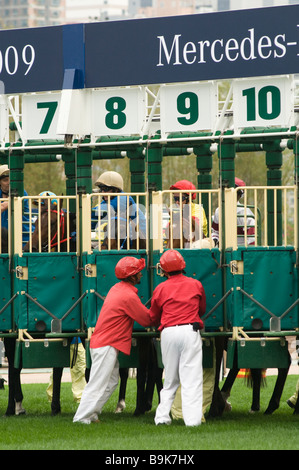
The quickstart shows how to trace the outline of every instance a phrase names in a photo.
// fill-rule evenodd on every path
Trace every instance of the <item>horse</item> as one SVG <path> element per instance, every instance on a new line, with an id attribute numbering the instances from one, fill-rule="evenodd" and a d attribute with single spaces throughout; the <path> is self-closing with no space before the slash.
<path id="1" fill-rule="evenodd" d="M 35 229 L 31 236 L 31 242 L 29 240 L 24 247 L 24 252 L 46 252 L 50 251 L 71 252 L 76 251 L 76 214 L 65 212 L 62 208 L 62 201 L 60 200 L 55 204 L 51 203 L 46 199 L 41 201 L 41 209 L 40 214 L 35 223 Z M 55 416 L 61 412 L 60 399 L 60 391 L 63 368 L 53 368 L 53 394 L 51 404 L 52 415 Z"/>
<path id="2" fill-rule="evenodd" d="M 23 251 L 28 252 L 32 250 L 32 252 L 37 252 L 58 251 L 62 252 L 71 251 L 69 252 L 76 251 L 76 241 L 75 237 L 76 229 L 76 214 L 65 212 L 62 208 L 62 201 L 59 200 L 57 204 L 49 204 L 47 200 L 42 200 L 40 215 L 36 220 L 34 225 L 35 229 L 31 236 L 31 241 L 29 240 L 24 247 Z M 59 229 L 57 226 L 59 221 Z"/>
<path id="3" fill-rule="evenodd" d="M 104 219 L 100 228 L 101 236 L 101 250 L 118 250 L 125 249 L 129 250 L 146 249 L 146 235 L 141 231 L 137 232 L 137 226 L 133 220 L 130 220 L 128 224 L 126 219 L 116 216 L 108 219 Z M 97 248 L 99 242 L 94 242 L 92 247 Z"/>
<path id="4" fill-rule="evenodd" d="M 173 210 L 168 224 L 165 229 L 165 247 L 168 248 L 178 249 L 183 248 L 211 248 L 210 239 L 205 237 L 201 230 L 200 225 L 194 218 L 189 216 L 188 211 Z"/>

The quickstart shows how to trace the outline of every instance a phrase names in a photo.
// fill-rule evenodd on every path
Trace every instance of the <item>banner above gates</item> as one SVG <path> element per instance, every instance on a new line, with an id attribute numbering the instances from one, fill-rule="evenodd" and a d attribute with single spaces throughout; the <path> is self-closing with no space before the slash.
<path id="1" fill-rule="evenodd" d="M 276 7 L 170 17 L 90 24 L 86 24 L 86 87 L 168 83 L 220 79 L 287 74 L 299 72 L 299 5 Z"/>
<path id="2" fill-rule="evenodd" d="M 0 31 L 0 70 L 1 92 L 6 94 L 45 91 L 54 91 L 69 88 L 85 88 L 156 84 L 289 74 L 299 73 L 299 4 L 285 6 L 180 16 L 57 26 L 51 27 Z"/>

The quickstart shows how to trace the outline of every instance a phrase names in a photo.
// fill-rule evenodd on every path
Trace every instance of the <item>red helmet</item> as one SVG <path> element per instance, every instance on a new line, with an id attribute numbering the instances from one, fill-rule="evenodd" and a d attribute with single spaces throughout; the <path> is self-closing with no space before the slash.
<path id="1" fill-rule="evenodd" d="M 161 268 L 166 272 L 180 271 L 184 269 L 186 265 L 186 264 L 182 255 L 176 250 L 172 249 L 168 250 L 161 256 L 160 261 Z"/>
<path id="2" fill-rule="evenodd" d="M 235 187 L 237 187 L 246 186 L 246 185 L 244 181 L 236 177 L 235 178 Z"/>
<path id="3" fill-rule="evenodd" d="M 145 260 L 143 259 L 138 259 L 134 257 L 128 256 L 126 256 L 121 259 L 117 264 L 115 268 L 115 274 L 118 279 L 124 279 L 128 277 L 136 274 L 142 270 L 145 266 Z"/>
<path id="4" fill-rule="evenodd" d="M 187 192 L 190 192 L 190 190 L 196 190 L 196 189 L 195 185 L 191 182 L 187 180 L 181 180 L 179 181 L 178 181 L 173 185 L 170 188 L 170 190 L 175 190 L 173 189 L 182 190 L 187 190 Z M 196 193 L 192 193 L 192 199 L 195 199 L 196 197 Z"/>

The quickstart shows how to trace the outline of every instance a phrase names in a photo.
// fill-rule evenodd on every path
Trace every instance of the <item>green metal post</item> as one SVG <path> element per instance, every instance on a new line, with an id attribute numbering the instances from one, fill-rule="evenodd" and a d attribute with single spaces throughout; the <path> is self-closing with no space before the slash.
<path id="1" fill-rule="evenodd" d="M 162 190 L 162 168 L 163 148 L 161 145 L 156 147 L 150 147 L 147 152 L 148 168 L 148 185 L 155 185 L 156 190 Z"/>
<path id="2" fill-rule="evenodd" d="M 281 169 L 282 163 L 282 151 L 280 145 L 280 140 L 275 140 L 271 142 L 265 142 L 263 146 L 266 152 L 267 178 L 267 186 L 281 186 L 282 182 L 282 173 Z M 268 190 L 267 193 L 268 225 L 268 230 L 267 237 L 269 246 L 274 245 L 275 240 L 274 237 L 275 216 L 274 211 L 274 201 L 275 195 L 273 190 Z M 277 245 L 282 245 L 282 195 L 281 191 L 276 192 L 277 202 L 276 201 L 277 207 L 276 221 L 277 227 Z"/>
<path id="3" fill-rule="evenodd" d="M 23 152 L 16 152 L 11 153 L 9 158 L 10 178 L 11 212 L 11 241 L 12 253 L 14 253 L 14 236 L 13 236 L 15 228 L 14 225 L 14 197 L 22 197 L 24 194 L 24 156 Z"/>
<path id="4" fill-rule="evenodd" d="M 142 151 L 142 148 L 139 148 L 135 150 L 130 150 L 127 154 L 130 160 L 131 187 L 131 192 L 145 192 L 145 158 Z M 145 197 L 141 197 L 139 202 L 145 206 Z"/>
<path id="5" fill-rule="evenodd" d="M 90 150 L 87 151 L 78 151 L 76 155 L 77 173 L 77 193 L 92 193 L 92 154 Z"/>
<path id="6" fill-rule="evenodd" d="M 149 208 L 152 204 L 152 191 L 162 190 L 162 170 L 163 148 L 162 146 L 155 146 L 147 149 L 148 173 L 148 180 L 149 202 Z M 149 239 L 148 266 L 150 270 L 149 282 L 150 296 L 152 295 L 154 287 L 154 278 L 153 255 L 153 241 L 151 235 Z M 151 231 L 152 223 L 152 211 L 150 210 L 148 215 L 149 219 L 149 226 Z"/>
<path id="7" fill-rule="evenodd" d="M 224 191 L 226 187 L 235 187 L 235 156 L 236 154 L 234 141 L 228 139 L 224 142 L 220 142 L 218 146 L 219 169 L 221 193 L 222 229 L 221 237 L 222 243 L 221 262 L 221 266 L 227 264 L 225 258 L 225 193 Z M 233 299 L 234 319 L 239 303 L 238 292 L 234 291 Z M 223 268 L 223 274 L 222 278 L 223 288 L 223 294 L 225 294 L 227 290 L 226 268 Z M 228 327 L 227 322 L 227 306 L 225 302 L 224 307 L 224 313 L 223 323 L 225 329 Z"/>
<path id="8" fill-rule="evenodd" d="M 9 235 L 11 242 L 11 251 L 14 256 L 15 251 L 14 242 L 14 233 L 15 229 L 14 222 L 14 197 L 22 197 L 24 194 L 24 156 L 23 152 L 12 152 L 9 157 L 8 164 L 10 171 L 10 191 L 11 227 L 11 232 Z M 15 278 L 12 267 L 15 268 L 15 257 L 13 257 L 12 265 L 10 264 L 12 295 L 15 291 Z M 12 323 L 14 329 L 15 327 L 15 308 L 13 304 L 12 309 Z"/>
<path id="9" fill-rule="evenodd" d="M 222 203 L 222 235 L 221 233 L 222 241 L 222 247 L 225 247 L 225 208 L 224 189 L 230 187 L 235 187 L 235 154 L 236 156 L 235 146 L 234 142 L 228 139 L 224 142 L 221 142 L 218 147 L 219 166 L 220 184 L 222 191 L 221 197 Z"/>
<path id="10" fill-rule="evenodd" d="M 69 154 L 61 156 L 63 160 L 65 165 L 66 185 L 66 195 L 76 195 L 76 166 L 75 151 L 73 151 Z M 75 213 L 75 202 L 74 204 L 71 200 L 70 210 Z"/>
<path id="11" fill-rule="evenodd" d="M 293 148 L 294 158 L 294 180 L 296 185 L 298 190 L 299 186 L 299 146 L 298 142 L 294 138 L 292 148 Z M 299 189 L 297 192 L 297 225 L 299 225 Z M 298 253 L 299 251 L 299 230 L 297 230 L 297 241 Z M 297 261 L 299 267 L 299 258 Z"/>
<path id="12" fill-rule="evenodd" d="M 193 149 L 195 155 L 197 155 L 196 161 L 197 165 L 198 175 L 197 179 L 198 189 L 212 189 L 212 177 L 211 172 L 213 164 L 212 152 L 210 150 L 210 144 L 203 144 Z M 206 215 L 209 221 L 212 214 L 209 214 L 209 199 L 208 194 L 203 194 L 202 198 L 202 202 Z"/>
<path id="13" fill-rule="evenodd" d="M 297 227 L 298 227 L 299 221 L 299 147 L 297 139 L 288 142 L 288 148 L 293 148 L 294 158 L 294 179 L 295 183 L 297 186 L 297 212 L 296 216 L 297 218 L 296 222 L 294 219 L 294 224 L 297 223 Z M 299 264 L 299 232 L 297 229 L 297 238 L 296 243 L 297 241 L 296 263 L 296 268 L 298 274 Z M 297 327 L 299 327 L 299 306 L 296 307 L 297 319 Z M 299 278 L 297 273 L 297 280 L 298 278 L 297 284 L 299 290 Z"/>

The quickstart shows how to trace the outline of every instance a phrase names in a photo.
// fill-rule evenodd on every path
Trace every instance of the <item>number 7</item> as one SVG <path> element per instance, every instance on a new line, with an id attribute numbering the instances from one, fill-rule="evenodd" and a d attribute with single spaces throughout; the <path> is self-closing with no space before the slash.
<path id="1" fill-rule="evenodd" d="M 54 117 L 56 110 L 58 106 L 58 101 L 54 101 L 56 102 L 45 102 L 37 103 L 37 109 L 49 108 L 48 109 L 45 118 L 40 131 L 40 134 L 47 134 L 48 132 Z"/>

